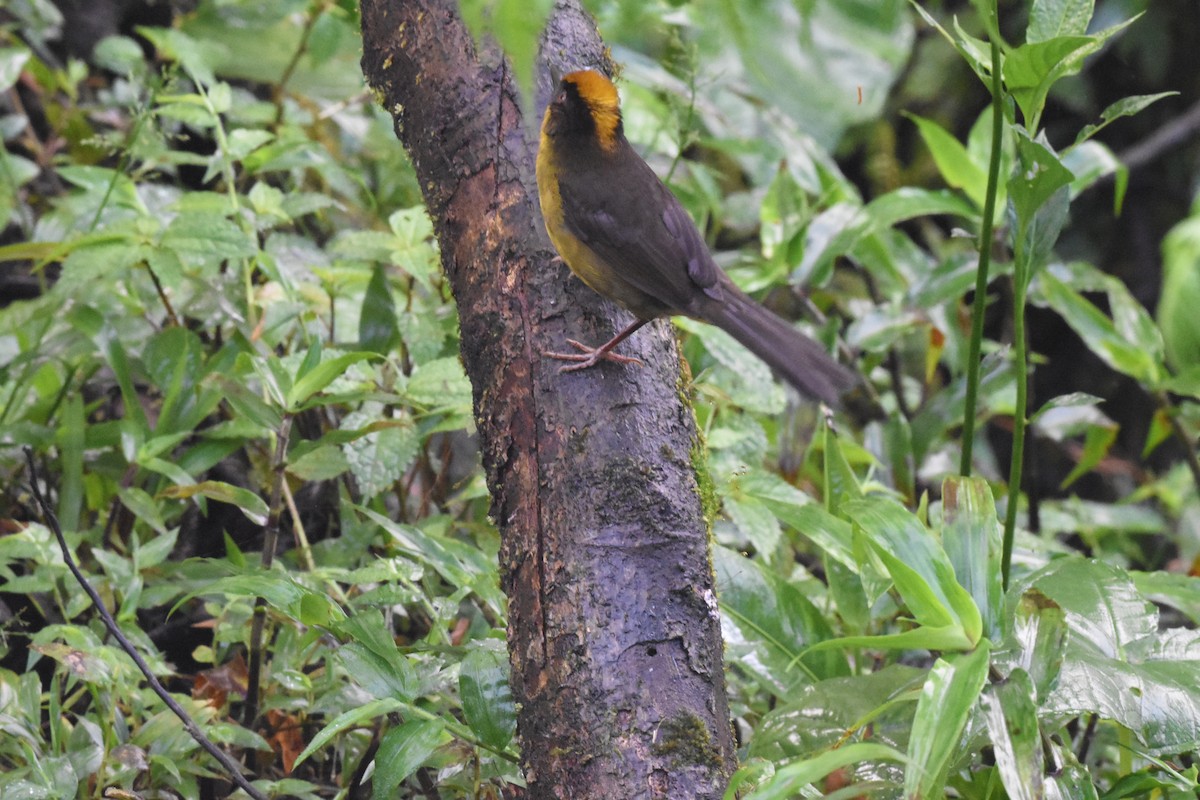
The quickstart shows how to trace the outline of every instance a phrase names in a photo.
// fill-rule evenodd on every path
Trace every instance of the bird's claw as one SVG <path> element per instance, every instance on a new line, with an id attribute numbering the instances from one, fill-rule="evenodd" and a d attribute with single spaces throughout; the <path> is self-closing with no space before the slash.
<path id="1" fill-rule="evenodd" d="M 642 361 L 635 357 L 624 356 L 602 348 L 595 348 L 573 339 L 567 339 L 568 343 L 581 352 L 577 353 L 565 353 L 547 352 L 543 354 L 547 357 L 562 361 L 577 362 L 560 368 L 559 373 L 573 372 L 589 368 L 603 360 L 621 363 L 643 365 Z"/>

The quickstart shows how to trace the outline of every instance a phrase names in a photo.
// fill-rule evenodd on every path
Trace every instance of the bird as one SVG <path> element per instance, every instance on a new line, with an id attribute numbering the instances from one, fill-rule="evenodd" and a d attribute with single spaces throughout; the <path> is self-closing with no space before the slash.
<path id="1" fill-rule="evenodd" d="M 585 69 L 563 75 L 543 117 L 536 163 L 538 194 L 547 233 L 562 260 L 584 284 L 630 311 L 636 319 L 604 344 L 594 348 L 573 339 L 567 340 L 578 352 L 546 352 L 547 357 L 569 362 L 559 372 L 587 369 L 604 360 L 630 364 L 640 360 L 614 353 L 615 347 L 649 321 L 666 316 L 688 316 L 724 330 L 772 368 L 802 394 L 836 408 L 842 395 L 859 384 L 856 374 L 833 359 L 822 346 L 742 292 L 714 260 L 699 230 L 673 193 L 634 149 L 624 134 L 618 91 L 612 81 L 597 70 Z"/>

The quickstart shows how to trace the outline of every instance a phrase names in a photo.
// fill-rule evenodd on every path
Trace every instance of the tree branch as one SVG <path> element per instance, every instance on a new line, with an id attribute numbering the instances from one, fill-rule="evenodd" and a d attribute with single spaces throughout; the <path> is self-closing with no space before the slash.
<path id="1" fill-rule="evenodd" d="M 602 342 L 631 319 L 578 282 L 553 257 L 538 210 L 533 175 L 537 114 L 523 114 L 503 59 L 491 49 L 478 53 L 451 0 L 363 0 L 364 73 L 394 117 L 396 130 L 412 158 L 441 247 L 442 261 L 459 308 L 463 363 L 473 385 L 477 423 L 495 519 L 502 535 L 501 570 L 509 602 L 509 648 L 525 772 L 531 798 L 720 797 L 736 762 L 724 686 L 722 645 L 694 456 L 699 450 L 693 414 L 685 401 L 674 337 L 668 323 L 650 324 L 630 340 L 625 352 L 643 359 L 644 367 L 608 364 L 565 376 L 541 353 L 562 348 L 567 337 Z M 552 88 L 550 70 L 609 66 L 593 23 L 575 2 L 560 1 L 545 33 L 536 91 L 543 106 Z"/>

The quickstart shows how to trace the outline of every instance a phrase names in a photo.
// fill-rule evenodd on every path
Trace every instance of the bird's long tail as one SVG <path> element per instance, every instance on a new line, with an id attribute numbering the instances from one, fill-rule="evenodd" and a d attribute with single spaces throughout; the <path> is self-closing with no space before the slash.
<path id="1" fill-rule="evenodd" d="M 840 397 L 859 382 L 856 374 L 832 359 L 822 346 L 732 286 L 727 284 L 724 298 L 707 305 L 701 319 L 724 330 L 766 363 L 803 394 L 835 407 L 841 406 Z"/>

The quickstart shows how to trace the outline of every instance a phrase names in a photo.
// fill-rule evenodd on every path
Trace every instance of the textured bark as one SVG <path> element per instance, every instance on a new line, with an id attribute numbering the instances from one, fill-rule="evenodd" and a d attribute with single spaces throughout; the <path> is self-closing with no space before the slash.
<path id="1" fill-rule="evenodd" d="M 606 363 L 581 373 L 558 374 L 559 364 L 539 354 L 564 347 L 567 336 L 600 343 L 631 318 L 595 295 L 554 260 L 538 211 L 533 171 L 539 114 L 523 115 L 503 60 L 491 49 L 478 54 L 451 0 L 363 0 L 364 72 L 394 117 L 397 131 L 416 167 L 461 317 L 463 363 L 472 382 L 484 464 L 502 539 L 501 571 L 509 603 L 509 645 L 524 770 L 533 798 L 720 798 L 735 760 L 723 675 L 722 649 L 708 542 L 693 458 L 697 448 L 694 418 L 684 398 L 674 337 L 668 322 L 646 326 L 621 349 L 644 360 L 644 367 Z M 559 2 L 544 41 L 539 104 L 544 106 L 551 84 L 549 72 L 606 64 L 594 23 L 573 3 Z"/>

